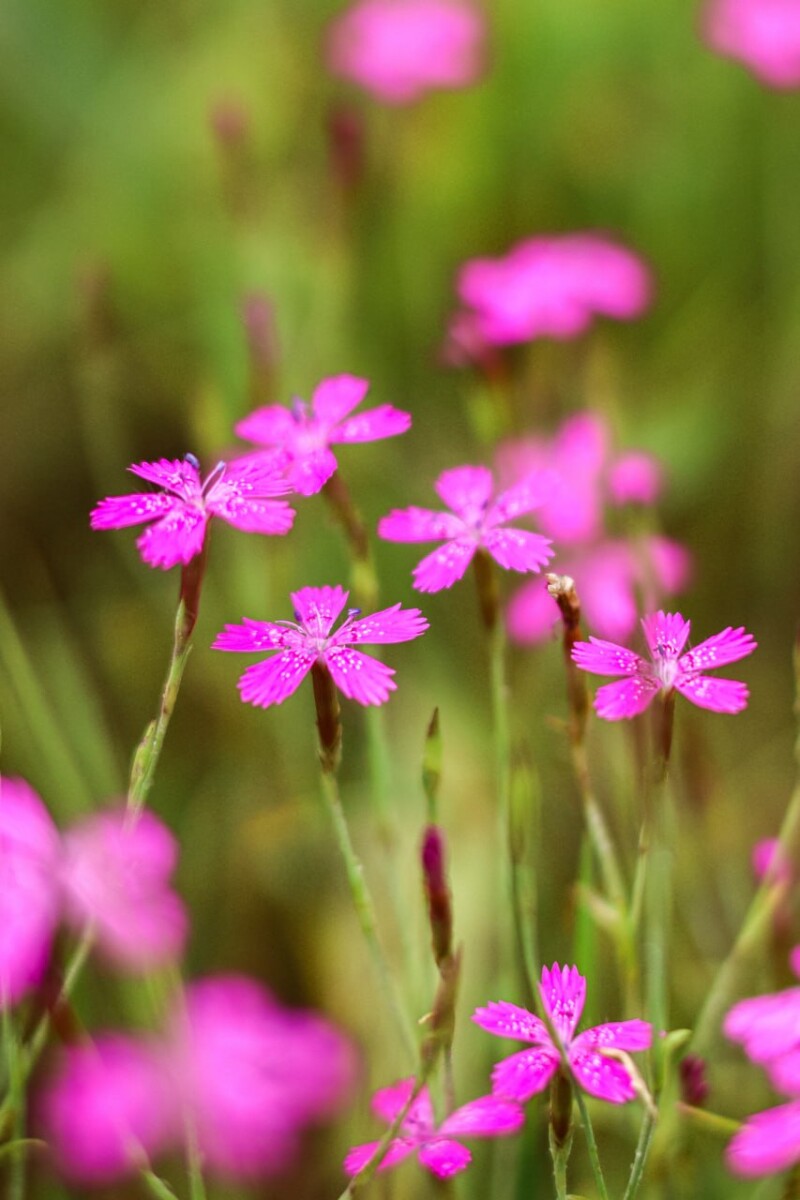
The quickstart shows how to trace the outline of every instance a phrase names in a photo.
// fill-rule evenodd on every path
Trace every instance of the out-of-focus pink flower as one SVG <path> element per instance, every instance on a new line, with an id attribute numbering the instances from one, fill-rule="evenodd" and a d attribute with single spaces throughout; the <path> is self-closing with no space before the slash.
<path id="1" fill-rule="evenodd" d="M 264 456 L 253 456 L 228 463 L 221 463 L 202 481 L 196 458 L 189 454 L 182 460 L 168 460 L 132 465 L 129 471 L 166 490 L 105 498 L 92 511 L 90 519 L 92 529 L 115 529 L 153 521 L 136 542 L 142 559 L 151 566 L 167 569 L 190 561 L 203 550 L 208 521 L 215 516 L 243 531 L 267 534 L 285 534 L 292 527 L 294 512 L 285 501 L 273 499 L 291 490 L 276 460 Z"/>
<path id="2" fill-rule="evenodd" d="M 109 1183 L 138 1167 L 146 1166 L 150 1158 L 164 1151 L 178 1137 L 180 1126 L 177 1097 L 165 1057 L 153 1044 L 120 1035 L 105 1035 L 91 1044 L 72 1046 L 65 1051 L 59 1067 L 45 1091 L 40 1106 L 43 1125 L 61 1170 L 72 1180 L 97 1185 Z"/>
<path id="3" fill-rule="evenodd" d="M 148 969 L 181 956 L 189 925 L 185 906 L 169 885 L 177 860 L 177 843 L 168 829 L 147 809 L 135 816 L 121 809 L 95 814 L 75 826 L 65 834 L 62 877 L 66 918 L 79 927 L 91 927 L 103 952 L 116 963 L 133 970 Z"/>
<path id="4" fill-rule="evenodd" d="M 731 1008 L 724 1019 L 723 1029 L 727 1037 L 740 1043 L 751 1060 L 762 1065 L 770 1063 L 800 1048 L 800 987 L 794 987 L 783 991 L 750 998 L 740 1001 Z"/>
<path id="5" fill-rule="evenodd" d="M 555 963 L 551 969 L 543 968 L 540 986 L 541 996 L 561 1045 L 554 1042 L 544 1022 L 528 1011 L 508 1002 L 496 1002 L 476 1010 L 472 1019 L 490 1033 L 531 1043 L 532 1047 L 499 1062 L 493 1070 L 492 1078 L 494 1094 L 523 1103 L 544 1089 L 563 1063 L 580 1086 L 592 1095 L 612 1103 L 624 1103 L 634 1099 L 636 1093 L 631 1072 L 614 1053 L 647 1050 L 651 1044 L 652 1028 L 648 1022 L 632 1020 L 597 1026 L 574 1036 L 585 1003 L 586 981 L 574 966 L 561 968 Z"/>
<path id="6" fill-rule="evenodd" d="M 396 687 L 393 669 L 351 647 L 361 643 L 386 644 L 414 640 L 428 629 L 428 623 L 418 609 L 403 610 L 398 604 L 359 620 L 360 610 L 352 609 L 338 629 L 332 632 L 332 627 L 345 606 L 349 593 L 339 586 L 321 588 L 307 587 L 291 595 L 296 621 L 265 622 L 245 618 L 242 625 L 228 624 L 212 645 L 216 649 L 246 653 L 280 651 L 275 656 L 248 668 L 239 679 L 239 687 L 242 700 L 260 707 L 281 703 L 297 689 L 316 662 L 326 667 L 338 689 L 346 696 L 364 705 L 382 705 Z"/>
<path id="7" fill-rule="evenodd" d="M 505 526 L 507 522 L 540 506 L 549 484 L 549 476 L 531 476 L 493 498 L 494 484 L 492 473 L 485 467 L 464 466 L 442 472 L 435 484 L 435 490 L 452 512 L 444 512 L 414 507 L 393 511 L 379 522 L 378 535 L 388 541 L 419 542 L 444 540 L 445 544 L 422 560 L 413 570 L 414 586 L 422 592 L 433 592 L 449 587 L 463 577 L 478 549 L 483 548 L 503 568 L 523 572 L 537 571 L 553 557 L 549 539 L 538 534 Z"/>
<path id="8" fill-rule="evenodd" d="M 758 881 L 763 882 L 769 873 L 772 882 L 780 883 L 786 885 L 791 881 L 792 875 L 791 863 L 778 838 L 766 838 L 758 841 L 753 847 L 751 858 L 753 871 Z"/>
<path id="9" fill-rule="evenodd" d="M 464 87 L 474 82 L 482 72 L 485 25 L 481 12 L 466 0 L 360 0 L 336 18 L 330 27 L 327 46 L 327 61 L 332 72 L 356 83 L 384 102 L 395 105 L 410 104 L 432 89 L 450 89 Z"/>
<path id="10" fill-rule="evenodd" d="M 456 1138 L 473 1136 L 486 1137 L 503 1136 L 517 1132 L 524 1122 L 524 1114 L 517 1104 L 492 1096 L 481 1097 L 452 1112 L 437 1128 L 428 1088 L 423 1088 L 412 1104 L 401 1124 L 399 1134 L 392 1142 L 379 1167 L 381 1171 L 389 1169 L 416 1151 L 419 1163 L 440 1178 L 448 1178 L 464 1170 L 471 1162 L 471 1152 Z M 389 1123 L 393 1122 L 408 1102 L 416 1083 L 412 1077 L 379 1091 L 373 1097 L 372 1106 L 377 1116 Z M 372 1158 L 380 1143 L 376 1141 L 355 1147 L 347 1155 L 344 1166 L 347 1175 L 356 1175 Z"/>
<path id="11" fill-rule="evenodd" d="M 279 452 L 292 488 L 299 493 L 307 496 L 318 492 L 337 469 L 337 461 L 330 447 L 339 444 L 378 440 L 406 432 L 411 426 L 410 414 L 384 404 L 355 416 L 349 415 L 363 400 L 369 388 L 367 380 L 344 374 L 324 379 L 313 392 L 310 408 L 297 398 L 291 409 L 278 405 L 266 406 L 255 410 L 235 426 L 235 432 L 244 439 Z M 250 455 L 245 461 L 259 462 L 262 455 Z"/>
<path id="12" fill-rule="evenodd" d="M 516 245 L 503 257 L 471 259 L 461 268 L 457 282 L 458 299 L 477 315 L 477 330 L 486 342 L 501 346 L 546 337 L 565 341 L 584 334 L 595 317 L 600 315 L 626 321 L 642 315 L 651 301 L 652 285 L 649 271 L 637 254 L 595 233 L 531 238 Z"/>
<path id="13" fill-rule="evenodd" d="M 49 956 L 51 942 L 58 915 L 58 889 L 57 872 L 60 848 L 57 830 L 40 798 L 26 782 L 20 779 L 2 777 L 0 781 L 0 1008 L 14 1003 L 41 979 Z"/>
<path id="14" fill-rule="evenodd" d="M 800 6 L 796 0 L 712 0 L 706 10 L 704 26 L 706 40 L 712 48 L 722 54 L 741 61 L 763 82 L 772 87 L 789 89 L 800 86 Z"/>
<path id="15" fill-rule="evenodd" d="M 558 559 L 559 569 L 574 579 L 584 615 L 589 627 L 605 637 L 615 639 L 628 637 L 635 627 L 638 615 L 637 598 L 641 591 L 653 585 L 659 594 L 670 595 L 683 589 L 690 575 L 689 553 L 679 544 L 662 536 L 652 535 L 635 544 L 621 539 L 604 540 L 587 549 L 578 548 Z M 510 637 L 523 644 L 535 643 L 548 637 L 560 619 L 557 605 L 541 581 L 533 580 L 523 584 L 512 596 L 507 611 L 507 622 Z"/>
<path id="16" fill-rule="evenodd" d="M 739 1175 L 752 1177 L 775 1173 L 800 1161 L 800 1101 L 796 1101 L 757 1113 L 749 1118 L 734 1136 L 726 1150 L 726 1160 L 732 1171 Z"/>
<path id="17" fill-rule="evenodd" d="M 301 1128 L 334 1112 L 343 1103 L 353 1079 L 354 1061 L 350 1044 L 327 1022 L 315 1014 L 283 1009 L 264 987 L 245 977 L 233 976 L 203 980 L 188 988 L 184 1014 L 174 1022 L 171 1054 L 183 1102 L 191 1117 L 204 1159 L 212 1170 L 243 1179 L 276 1173 L 287 1166 L 296 1151 Z"/>
<path id="18" fill-rule="evenodd" d="M 686 653 L 681 653 L 689 635 L 691 624 L 680 615 L 660 612 L 642 619 L 642 626 L 650 654 L 649 662 L 636 653 L 613 643 L 592 637 L 588 642 L 577 642 L 572 652 L 573 661 L 582 669 L 595 674 L 625 676 L 621 681 L 602 686 L 596 694 L 595 707 L 598 715 L 610 721 L 632 717 L 644 711 L 659 692 L 666 694 L 674 689 L 698 706 L 718 712 L 737 713 L 745 709 L 749 693 L 746 685 L 741 682 L 707 676 L 702 672 L 737 661 L 753 652 L 758 645 L 743 627 L 725 629 Z"/>
<path id="19" fill-rule="evenodd" d="M 634 451 L 621 455 L 609 468 L 608 484 L 611 500 L 617 504 L 636 504 L 649 505 L 655 503 L 662 490 L 663 473 L 660 465 L 654 456 L 641 451 Z"/>

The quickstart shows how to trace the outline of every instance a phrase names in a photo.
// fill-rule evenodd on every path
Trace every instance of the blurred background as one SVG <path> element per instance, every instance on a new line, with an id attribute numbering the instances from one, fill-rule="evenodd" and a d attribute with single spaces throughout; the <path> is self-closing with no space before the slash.
<path id="1" fill-rule="evenodd" d="M 492 460 L 477 373 L 445 365 L 441 351 L 459 264 L 537 233 L 605 230 L 645 258 L 656 277 L 656 303 L 639 322 L 600 325 L 577 343 L 536 342 L 511 356 L 516 378 L 506 432 L 552 434 L 564 417 L 590 406 L 608 419 L 618 446 L 647 449 L 664 461 L 668 482 L 660 528 L 690 547 L 694 579 L 679 603 L 698 641 L 727 625 L 746 625 L 760 645 L 741 673 L 752 689 L 748 711 L 730 720 L 681 704 L 677 722 L 678 786 L 675 1023 L 689 1025 L 752 894 L 751 844 L 777 830 L 793 780 L 792 649 L 799 606 L 800 95 L 773 92 L 702 45 L 696 4 L 585 0 L 488 3 L 489 67 L 478 86 L 387 109 L 324 70 L 325 24 L 343 5 L 323 0 L 5 0 L 1 33 L 0 127 L 3 135 L 0 363 L 2 406 L 0 669 L 4 773 L 26 776 L 62 823 L 125 792 L 129 757 L 156 705 L 168 659 L 178 578 L 140 563 L 133 531 L 91 533 L 87 513 L 101 497 L 133 490 L 129 463 L 194 452 L 207 468 L 238 446 L 231 427 L 255 405 L 309 396 L 320 378 L 345 370 L 371 379 L 370 401 L 410 410 L 415 424 L 405 437 L 341 449 L 340 469 L 370 528 L 393 506 L 434 504 L 432 481 L 447 466 Z M 211 1196 L 338 1196 L 345 1149 L 374 1135 L 367 1095 L 407 1071 L 363 948 L 319 798 L 311 688 L 267 713 L 240 704 L 235 682 L 247 661 L 208 650 L 225 621 L 290 618 L 290 589 L 348 580 L 347 548 L 320 495 L 299 501 L 294 531 L 270 540 L 216 525 L 195 645 L 150 802 L 181 839 L 180 887 L 193 913 L 187 974 L 247 970 L 290 1003 L 321 1008 L 361 1046 L 363 1075 L 348 1113 L 310 1145 L 296 1176 L 246 1189 L 211 1183 Z M 438 705 L 445 745 L 440 818 L 450 840 L 457 937 L 466 947 L 454 1060 L 460 1102 L 484 1091 L 495 1044 L 467 1021 L 473 1005 L 495 998 L 491 951 L 497 919 L 487 882 L 486 840 L 494 826 L 487 660 L 472 583 L 421 600 L 410 588 L 415 547 L 375 545 L 383 602 L 420 605 L 432 624 L 426 638 L 391 651 L 399 688 L 385 712 L 400 833 L 392 854 L 416 964 L 403 978 L 420 1016 L 434 989 L 416 851 L 426 815 L 420 775 L 425 725 Z M 566 716 L 560 646 L 553 640 L 512 656 L 513 724 L 540 772 L 541 949 L 544 961 L 572 961 L 581 821 L 564 738 L 552 721 Z M 387 943 L 399 962 L 401 938 L 383 901 L 383 852 L 370 805 L 362 710 L 345 704 L 344 801 L 381 905 Z M 628 856 L 635 851 L 634 779 L 627 728 L 591 729 L 598 788 Z M 78 1005 L 90 1028 L 149 1020 L 137 990 L 95 970 L 84 978 Z M 736 1050 L 723 1045 L 711 1071 L 713 1108 L 740 1117 L 770 1099 Z M 724 1173 L 720 1142 L 698 1137 L 672 1195 L 754 1195 Z M 637 1116 L 597 1112 L 613 1184 L 625 1180 Z M 535 1121 L 515 1178 L 527 1198 L 552 1194 L 545 1136 Z M 600 937 L 594 949 L 587 1017 L 601 1021 L 622 1015 Z M 408 1165 L 395 1180 L 397 1196 L 433 1195 L 434 1185 Z M 490 1148 L 480 1147 L 464 1195 L 487 1194 Z M 41 1161 L 34 1168 L 36 1195 L 74 1196 Z M 577 1139 L 574 1190 L 593 1186 Z M 751 992 L 786 981 L 766 973 L 750 981 Z"/>

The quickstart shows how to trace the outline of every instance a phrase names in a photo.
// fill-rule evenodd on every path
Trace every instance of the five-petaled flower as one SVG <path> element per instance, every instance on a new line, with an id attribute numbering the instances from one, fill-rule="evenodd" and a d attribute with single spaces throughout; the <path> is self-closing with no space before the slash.
<path id="1" fill-rule="evenodd" d="M 262 708 L 281 703 L 294 692 L 315 664 L 326 667 L 337 688 L 346 696 L 364 705 L 383 704 L 396 687 L 393 679 L 394 671 L 381 662 L 351 647 L 361 643 L 396 643 L 415 639 L 427 630 L 428 622 L 417 609 L 404 610 L 398 604 L 359 620 L 360 610 L 350 609 L 346 619 L 334 632 L 332 627 L 345 606 L 349 593 L 340 586 L 306 587 L 292 594 L 296 623 L 287 621 L 265 622 L 245 618 L 243 624 L 228 624 L 212 645 L 216 649 L 243 652 L 280 651 L 275 656 L 248 668 L 240 678 L 239 685 L 242 700 Z"/>
<path id="2" fill-rule="evenodd" d="M 541 997 L 560 1044 L 555 1043 L 543 1020 L 526 1010 L 508 1002 L 497 1002 L 476 1010 L 472 1019 L 490 1033 L 531 1043 L 533 1048 L 519 1052 L 499 1062 L 492 1071 L 493 1094 L 522 1103 L 543 1090 L 563 1065 L 585 1091 L 601 1099 L 618 1104 L 634 1100 L 636 1092 L 633 1075 L 623 1056 L 629 1052 L 647 1050 L 651 1044 L 652 1030 L 649 1022 L 630 1020 L 597 1026 L 574 1036 L 586 997 L 586 981 L 574 966 L 561 968 L 555 963 L 551 969 L 543 968 L 540 986 Z"/>
<path id="3" fill-rule="evenodd" d="M 543 502 L 548 475 L 532 475 L 492 499 L 494 484 L 491 470 L 482 466 L 463 466 L 444 471 L 435 482 L 435 490 L 452 511 L 444 512 L 414 507 L 393 511 L 379 521 L 378 536 L 390 541 L 413 542 L 444 540 L 445 544 L 424 558 L 413 571 L 414 586 L 422 592 L 434 592 L 451 586 L 463 577 L 478 549 L 484 549 L 501 567 L 521 572 L 539 571 L 552 557 L 551 541 L 539 534 L 505 526 L 507 521 L 530 512 Z"/>
<path id="4" fill-rule="evenodd" d="M 632 717 L 644 711 L 659 691 L 666 694 L 675 689 L 696 705 L 716 712 L 737 713 L 745 709 L 749 693 L 743 682 L 707 676 L 702 672 L 737 661 L 753 652 L 758 647 L 752 636 L 742 628 L 728 627 L 687 652 L 682 653 L 690 632 L 690 622 L 679 615 L 660 611 L 641 620 L 651 659 L 650 663 L 632 650 L 595 638 L 575 644 L 571 657 L 580 668 L 595 674 L 625 676 L 621 681 L 602 686 L 597 692 L 595 706 L 598 715 L 611 721 Z"/>
<path id="5" fill-rule="evenodd" d="M 362 401 L 370 387 L 367 380 L 344 374 L 322 380 L 313 393 L 310 407 L 296 398 L 291 409 L 278 405 L 265 406 L 255 410 L 235 426 L 235 432 L 246 440 L 279 451 L 290 485 L 296 492 L 307 496 L 318 492 L 337 469 L 337 461 L 329 446 L 334 444 L 372 441 L 404 433 L 411 427 L 411 415 L 390 405 L 381 405 L 356 416 L 348 416 Z"/>
<path id="6" fill-rule="evenodd" d="M 185 565 L 202 551 L 208 523 L 213 515 L 243 531 L 267 534 L 286 534 L 292 526 L 295 511 L 284 501 L 273 498 L 286 494 L 290 487 L 276 459 L 250 457 L 218 464 L 203 482 L 195 456 L 187 455 L 184 459 L 135 464 L 129 468 L 130 472 L 166 490 L 110 497 L 103 500 L 92 511 L 90 519 L 92 529 L 115 529 L 146 522 L 153 522 L 136 541 L 142 559 L 151 566 L 167 569 L 180 563 Z"/>
<path id="7" fill-rule="evenodd" d="M 416 1151 L 420 1164 L 441 1178 L 447 1178 L 465 1169 L 471 1161 L 471 1152 L 455 1137 L 470 1136 L 492 1137 L 513 1134 L 521 1128 L 525 1116 L 517 1104 L 494 1096 L 481 1097 L 452 1112 L 437 1128 L 428 1088 L 423 1087 L 403 1119 L 398 1136 L 390 1142 L 389 1148 L 378 1169 L 385 1170 L 397 1164 Z M 414 1079 L 407 1079 L 375 1093 L 371 1104 L 377 1116 L 389 1123 L 393 1122 L 408 1102 L 414 1088 Z M 352 1176 L 358 1174 L 374 1156 L 380 1144 L 376 1141 L 353 1148 L 347 1155 L 344 1165 L 346 1173 Z"/>

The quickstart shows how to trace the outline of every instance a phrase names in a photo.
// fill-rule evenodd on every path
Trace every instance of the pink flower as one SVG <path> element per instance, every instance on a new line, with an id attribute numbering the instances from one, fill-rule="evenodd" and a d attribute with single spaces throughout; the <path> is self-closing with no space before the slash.
<path id="1" fill-rule="evenodd" d="M 594 233 L 531 238 L 514 246 L 504 257 L 471 259 L 462 267 L 457 282 L 458 297 L 478 317 L 478 332 L 486 342 L 502 346 L 542 337 L 570 340 L 585 333 L 595 316 L 602 315 L 624 321 L 640 316 L 651 302 L 652 286 L 649 271 L 634 252 Z"/>
<path id="2" fill-rule="evenodd" d="M 60 848 L 57 830 L 40 798 L 22 779 L 0 778 L 0 1008 L 13 1004 L 40 981 L 48 961 L 51 943 L 58 917 L 58 884 L 56 876 Z"/>
<path id="3" fill-rule="evenodd" d="M 751 860 L 754 874 L 759 883 L 763 882 L 769 874 L 771 882 L 781 884 L 785 886 L 791 882 L 793 872 L 790 860 L 782 846 L 779 839 L 774 837 L 760 840 L 753 846 Z"/>
<path id="4" fill-rule="evenodd" d="M 257 409 L 235 426 L 235 432 L 241 437 L 257 444 L 278 450 L 292 489 L 305 496 L 318 492 L 337 469 L 337 461 L 330 447 L 335 444 L 373 441 L 404 433 L 411 425 L 410 415 L 389 405 L 383 405 L 356 416 L 348 416 L 364 398 L 369 388 L 369 381 L 349 375 L 340 375 L 322 380 L 313 393 L 310 409 L 298 398 L 291 409 L 278 404 Z M 262 455 L 251 455 L 246 461 L 259 461 Z"/>
<path id="5" fill-rule="evenodd" d="M 652 455 L 641 451 L 633 451 L 621 455 L 610 468 L 608 481 L 610 496 L 615 504 L 632 504 L 652 505 L 656 502 L 662 490 L 663 474 L 660 464 Z"/>
<path id="6" fill-rule="evenodd" d="M 72 1180 L 96 1185 L 109 1183 L 136 1168 L 147 1165 L 149 1159 L 165 1150 L 177 1137 L 180 1126 L 177 1100 L 164 1057 L 154 1045 L 119 1035 L 103 1035 L 91 1044 L 81 1044 L 66 1049 L 56 1073 L 46 1089 L 40 1107 L 42 1121 L 61 1170 Z"/>
<path id="7" fill-rule="evenodd" d="M 202 482 L 196 458 L 188 454 L 184 460 L 169 460 L 133 465 L 128 470 L 166 490 L 105 498 L 91 513 L 90 520 L 92 529 L 115 529 L 146 522 L 153 522 L 136 541 L 142 558 L 149 565 L 168 569 L 179 563 L 186 564 L 203 550 L 208 522 L 213 515 L 243 531 L 267 534 L 285 534 L 292 526 L 294 512 L 285 501 L 273 499 L 289 491 L 289 487 L 275 460 L 260 456 L 219 464 Z"/>
<path id="8" fill-rule="evenodd" d="M 558 569 L 575 580 L 583 614 L 590 628 L 611 639 L 628 637 L 635 627 L 638 613 L 637 602 L 642 589 L 655 585 L 659 594 L 671 594 L 685 588 L 690 570 L 689 553 L 679 544 L 667 538 L 651 535 L 635 545 L 621 539 L 609 539 L 558 557 Z M 510 636 L 521 644 L 535 643 L 548 637 L 560 619 L 556 603 L 540 580 L 532 580 L 523 584 L 512 596 L 507 611 L 507 623 Z"/>
<path id="9" fill-rule="evenodd" d="M 173 1023 L 171 1054 L 182 1100 L 195 1126 L 201 1153 L 212 1170 L 240 1178 L 253 1178 L 283 1170 L 295 1156 L 302 1127 L 331 1114 L 342 1104 L 353 1079 L 354 1061 L 351 1045 L 326 1021 L 313 1013 L 283 1009 L 265 988 L 245 977 L 232 976 L 202 980 L 188 988 L 184 1014 Z"/>
<path id="10" fill-rule="evenodd" d="M 497 1064 L 492 1073 L 493 1093 L 523 1103 L 544 1089 L 562 1064 L 566 1065 L 578 1084 L 591 1095 L 619 1105 L 635 1098 L 634 1080 L 629 1069 L 615 1053 L 647 1050 L 651 1043 L 652 1031 L 649 1023 L 637 1019 L 597 1026 L 584 1031 L 576 1037 L 575 1033 L 585 1002 L 586 982 L 574 966 L 561 968 L 555 963 L 551 969 L 543 968 L 539 990 L 561 1045 L 554 1043 L 544 1022 L 526 1010 L 506 1002 L 491 1003 L 473 1013 L 473 1020 L 484 1029 L 499 1036 L 530 1042 L 534 1048 L 517 1053 Z"/>
<path id="11" fill-rule="evenodd" d="M 775 88 L 794 88 L 800 86 L 800 6 L 796 0 L 713 0 L 707 7 L 704 24 L 706 40 L 713 49 L 724 55 L 740 60 L 763 82 Z"/>
<path id="12" fill-rule="evenodd" d="M 354 82 L 388 104 L 401 105 L 413 102 L 432 89 L 449 89 L 467 86 L 477 79 L 483 68 L 482 44 L 485 33 L 483 16 L 473 5 L 462 0 L 360 0 L 335 19 L 329 31 L 327 51 L 328 64 L 333 72 Z"/>
<path id="13" fill-rule="evenodd" d="M 387 1170 L 416 1151 L 419 1163 L 440 1178 L 447 1178 L 464 1170 L 471 1161 L 471 1152 L 455 1137 L 468 1136 L 491 1137 L 503 1136 L 517 1132 L 523 1124 L 524 1116 L 518 1105 L 492 1096 L 482 1097 L 463 1106 L 452 1113 L 437 1128 L 428 1089 L 424 1087 L 411 1106 L 400 1127 L 400 1134 L 392 1142 L 378 1170 Z M 406 1079 L 373 1095 L 372 1106 L 376 1114 L 388 1123 L 392 1123 L 406 1104 L 414 1088 L 414 1079 Z M 345 1172 L 353 1177 L 371 1160 L 380 1143 L 376 1141 L 355 1147 L 348 1154 L 344 1163 Z"/>
<path id="14" fill-rule="evenodd" d="M 346 696 L 364 705 L 383 704 L 395 688 L 394 670 L 351 647 L 359 643 L 388 644 L 412 640 L 427 631 L 428 622 L 417 609 L 403 610 L 399 604 L 358 620 L 359 610 L 352 609 L 337 630 L 332 632 L 333 625 L 345 606 L 349 593 L 339 586 L 321 588 L 307 587 L 291 595 L 297 623 L 287 621 L 267 622 L 245 619 L 242 625 L 227 625 L 212 645 L 216 649 L 240 652 L 278 651 L 275 656 L 248 668 L 238 681 L 242 700 L 263 708 L 281 703 L 298 688 L 316 662 L 327 668 L 337 688 Z"/>
<path id="15" fill-rule="evenodd" d="M 635 652 L 596 638 L 576 644 L 571 655 L 579 668 L 596 674 L 626 676 L 623 680 L 600 687 L 595 698 L 595 707 L 599 716 L 609 720 L 617 720 L 635 716 L 647 708 L 657 693 L 666 694 L 675 689 L 696 705 L 716 712 L 737 713 L 745 709 L 749 693 L 746 685 L 741 682 L 707 676 L 702 672 L 737 661 L 753 652 L 758 644 L 743 628 L 727 628 L 685 653 L 681 653 L 689 635 L 691 623 L 678 614 L 659 612 L 642 619 L 642 625 L 651 657 L 650 663 Z"/>
<path id="16" fill-rule="evenodd" d="M 750 998 L 740 1001 L 729 1010 L 723 1022 L 723 1029 L 727 1037 L 742 1044 L 746 1054 L 754 1062 L 764 1065 L 774 1062 L 800 1049 L 800 987 L 794 987 L 783 991 Z"/>
<path id="17" fill-rule="evenodd" d="M 95 814 L 72 828 L 65 836 L 61 873 L 66 918 L 74 925 L 92 928 L 102 951 L 119 965 L 132 970 L 147 970 L 180 957 L 186 939 L 189 923 L 183 902 L 168 885 L 177 861 L 177 843 L 167 828 L 148 809 L 135 816 L 121 809 Z"/>
<path id="18" fill-rule="evenodd" d="M 413 542 L 444 540 L 445 544 L 422 560 L 413 571 L 414 586 L 422 592 L 434 592 L 451 586 L 464 575 L 477 550 L 483 547 L 502 568 L 523 572 L 537 571 L 553 557 L 549 539 L 538 534 L 505 526 L 508 521 L 531 511 L 542 503 L 545 484 L 550 481 L 543 476 L 531 476 L 493 498 L 494 484 L 491 472 L 485 467 L 462 466 L 443 472 L 436 481 L 435 490 L 452 512 L 444 512 L 414 507 L 393 511 L 378 523 L 378 536 L 390 541 Z"/>
<path id="19" fill-rule="evenodd" d="M 757 1113 L 747 1120 L 728 1145 L 726 1155 L 728 1165 L 736 1174 L 749 1177 L 775 1173 L 797 1163 L 800 1158 L 800 1101 L 796 1101 Z"/>

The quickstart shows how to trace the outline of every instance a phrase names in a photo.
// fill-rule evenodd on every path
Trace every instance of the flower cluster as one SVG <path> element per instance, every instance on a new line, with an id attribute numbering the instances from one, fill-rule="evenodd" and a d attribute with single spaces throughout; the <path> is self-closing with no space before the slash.
<path id="1" fill-rule="evenodd" d="M 354 1060 L 351 1046 L 334 1027 L 315 1013 L 285 1009 L 264 987 L 243 976 L 225 976 L 201 980 L 189 986 L 162 1036 L 145 1038 L 106 1033 L 90 1044 L 69 1047 L 42 1097 L 42 1119 L 62 1172 L 75 1182 L 106 1184 L 180 1143 L 187 1128 L 192 1130 L 207 1168 L 230 1178 L 253 1179 L 282 1171 L 295 1157 L 303 1128 L 333 1114 L 345 1099 L 353 1078 Z"/>
<path id="2" fill-rule="evenodd" d="M 334 73 L 359 85 L 380 100 L 391 105 L 404 105 L 414 102 L 433 89 L 451 89 L 465 87 L 478 79 L 483 67 L 484 20 L 479 10 L 466 0 L 360 0 L 336 18 L 329 29 L 327 47 L 328 64 Z"/>
<path id="3" fill-rule="evenodd" d="M 724 1031 L 729 1038 L 740 1043 L 750 1060 L 763 1068 L 775 1089 L 791 1098 L 789 1102 L 751 1116 L 728 1145 L 726 1157 L 730 1168 L 741 1176 L 757 1176 L 777 1172 L 800 1161 L 800 987 L 794 987 L 780 992 L 743 1000 L 732 1007 L 724 1020 Z M 796 973 L 800 974 L 800 963 L 796 952 L 791 961 Z"/>
<path id="4" fill-rule="evenodd" d="M 655 589 L 659 595 L 670 595 L 686 586 L 689 570 L 689 553 L 677 543 L 660 535 L 643 535 L 634 541 L 607 532 L 607 509 L 632 504 L 650 506 L 658 499 L 663 485 L 662 468 L 654 457 L 641 451 L 613 452 L 608 424 L 598 413 L 582 412 L 567 419 L 552 438 L 528 437 L 502 444 L 497 455 L 502 476 L 511 480 L 523 479 L 532 472 L 548 472 L 549 483 L 536 516 L 539 527 L 558 545 L 557 569 L 575 579 L 585 617 L 591 629 L 609 638 L 628 637 L 636 623 L 639 593 Z M 558 618 L 556 604 L 539 582 L 527 582 L 511 598 L 507 614 L 509 633 L 516 642 L 527 644 L 544 640 Z"/>
<path id="5" fill-rule="evenodd" d="M 61 836 L 39 796 L 22 779 L 0 779 L 0 927 L 0 1005 L 13 1004 L 39 983 L 47 966 L 53 934 L 61 918 L 79 932 L 90 930 L 102 954 L 128 970 L 144 970 L 179 957 L 189 928 L 183 903 L 170 886 L 178 850 L 171 832 L 148 810 L 136 816 L 119 809 L 100 812 L 82 820 Z"/>

